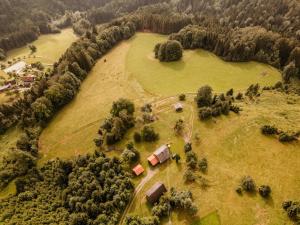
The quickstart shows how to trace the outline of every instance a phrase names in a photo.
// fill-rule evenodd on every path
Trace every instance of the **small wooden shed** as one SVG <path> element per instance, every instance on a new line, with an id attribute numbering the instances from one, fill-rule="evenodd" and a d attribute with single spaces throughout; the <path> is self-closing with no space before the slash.
<path id="1" fill-rule="evenodd" d="M 176 112 L 182 112 L 183 110 L 183 105 L 182 104 L 178 102 L 178 104 L 177 102 L 174 106 Z"/>
<path id="2" fill-rule="evenodd" d="M 148 162 L 153 166 L 156 166 L 159 162 L 158 158 L 153 154 L 147 158 Z"/>
<path id="3" fill-rule="evenodd" d="M 160 182 L 158 182 L 155 184 L 147 191 L 146 196 L 147 201 L 151 204 L 153 204 L 159 200 L 159 199 L 163 194 L 163 193 L 167 192 L 167 190 L 164 184 Z"/>
<path id="4" fill-rule="evenodd" d="M 137 166 L 133 168 L 133 171 L 136 176 L 137 176 L 141 175 L 144 171 L 144 169 L 141 164 L 138 164 Z"/>

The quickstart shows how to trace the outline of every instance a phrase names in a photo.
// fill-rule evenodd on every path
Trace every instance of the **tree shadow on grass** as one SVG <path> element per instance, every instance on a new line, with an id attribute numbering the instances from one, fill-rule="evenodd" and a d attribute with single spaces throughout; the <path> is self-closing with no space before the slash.
<path id="1" fill-rule="evenodd" d="M 175 71 L 181 71 L 185 69 L 186 65 L 186 63 L 182 60 L 174 62 L 160 62 L 161 65 L 169 69 L 171 69 Z"/>
<path id="2" fill-rule="evenodd" d="M 175 210 L 172 212 L 177 214 L 178 223 L 179 221 L 181 225 L 182 224 L 190 224 L 194 221 L 199 221 L 202 219 L 198 216 L 191 216 L 191 215 L 187 213 L 182 210 Z M 184 221 L 187 222 L 189 223 L 184 223 Z"/>
<path id="3" fill-rule="evenodd" d="M 274 201 L 272 197 L 273 196 L 270 196 L 266 198 L 263 198 L 264 202 L 271 207 L 274 207 Z"/>

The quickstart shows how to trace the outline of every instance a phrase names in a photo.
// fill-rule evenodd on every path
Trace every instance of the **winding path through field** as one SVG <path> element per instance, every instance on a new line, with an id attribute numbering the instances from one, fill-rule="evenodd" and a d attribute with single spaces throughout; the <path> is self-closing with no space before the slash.
<path id="1" fill-rule="evenodd" d="M 147 182 L 159 171 L 157 169 L 155 170 L 148 169 L 147 175 L 144 177 L 135 189 L 133 196 L 131 200 L 127 206 L 120 220 L 119 225 L 122 225 L 128 212 L 132 205 L 137 195 L 142 189 Z"/>

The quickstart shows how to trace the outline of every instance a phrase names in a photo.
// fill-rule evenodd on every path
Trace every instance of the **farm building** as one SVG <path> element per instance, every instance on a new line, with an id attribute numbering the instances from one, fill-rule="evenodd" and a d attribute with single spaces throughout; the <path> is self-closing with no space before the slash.
<path id="1" fill-rule="evenodd" d="M 182 112 L 183 110 L 183 105 L 180 103 L 176 103 L 174 106 L 176 112 Z"/>
<path id="2" fill-rule="evenodd" d="M 8 85 L 1 86 L 0 89 L 0 93 L 1 93 L 11 88 L 11 84 L 6 84 Z"/>
<path id="3" fill-rule="evenodd" d="M 151 204 L 153 204 L 159 200 L 159 199 L 163 194 L 163 193 L 167 192 L 167 190 L 164 184 L 160 182 L 158 182 L 154 185 L 147 191 L 146 196 L 147 201 Z"/>
<path id="4" fill-rule="evenodd" d="M 136 176 L 138 176 L 144 172 L 144 167 L 143 169 L 142 165 L 138 164 L 140 165 L 137 165 L 137 166 L 133 168 L 133 171 Z"/>
<path id="5" fill-rule="evenodd" d="M 13 72 L 17 74 L 19 74 L 25 69 L 26 65 L 27 64 L 23 61 L 19 61 L 21 62 L 16 63 L 9 67 L 4 70 L 5 73 L 13 73 Z"/>
<path id="6" fill-rule="evenodd" d="M 169 147 L 168 145 L 164 145 L 160 147 L 149 157 L 148 158 L 149 163 L 153 166 L 157 165 L 158 163 L 162 163 L 166 161 L 170 158 L 170 154 Z"/>
<path id="7" fill-rule="evenodd" d="M 31 75 L 27 75 L 29 76 L 25 76 L 21 78 L 23 82 L 34 82 L 35 78 L 35 76 Z"/>
<path id="8" fill-rule="evenodd" d="M 147 158 L 148 162 L 153 166 L 156 166 L 159 162 L 158 158 L 153 154 Z"/>

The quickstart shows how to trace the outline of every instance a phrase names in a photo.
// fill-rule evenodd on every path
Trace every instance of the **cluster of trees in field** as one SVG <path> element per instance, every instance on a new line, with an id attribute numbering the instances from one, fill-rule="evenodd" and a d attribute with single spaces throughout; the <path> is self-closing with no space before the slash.
<path id="1" fill-rule="evenodd" d="M 16 196 L 1 201 L 0 208 L 0 221 L 6 224 L 43 224 L 45 223 L 75 225 L 113 225 L 118 223 L 120 216 L 128 203 L 133 193 L 133 185 L 129 178 L 129 174 L 123 170 L 120 160 L 116 158 L 111 159 L 107 157 L 102 153 L 96 151 L 94 154 L 89 154 L 85 156 L 79 156 L 73 160 L 65 161 L 57 159 L 49 162 L 40 169 L 32 168 L 27 175 L 16 180 L 17 192 Z"/>
<path id="2" fill-rule="evenodd" d="M 225 27 L 235 28 L 236 27 L 261 26 L 269 30 L 281 33 L 286 36 L 293 36 L 300 39 L 300 3 L 296 0 L 267 0 L 263 1 L 257 0 L 213 0 L 209 1 L 189 0 L 179 0 L 177 4 L 177 11 L 182 12 L 189 13 L 201 18 L 207 17 Z"/>
<path id="3" fill-rule="evenodd" d="M 276 127 L 272 125 L 265 125 L 261 127 L 261 132 L 263 135 L 270 136 L 277 136 L 278 140 L 281 142 L 290 142 L 297 141 L 300 136 L 300 130 L 297 132 L 289 132 L 281 130 Z"/>
<path id="4" fill-rule="evenodd" d="M 170 36 L 170 40 L 176 40 L 180 42 L 184 49 L 194 49 L 201 48 L 212 52 L 228 61 L 247 61 L 252 60 L 269 64 L 278 68 L 282 69 L 287 72 L 283 73 L 286 81 L 293 77 L 300 77 L 300 44 L 296 39 L 282 37 L 280 34 L 272 32 L 260 27 L 252 27 L 229 29 L 223 30 L 223 31 L 216 26 L 206 27 L 195 25 L 189 25 L 181 30 L 177 33 Z"/>
<path id="5" fill-rule="evenodd" d="M 226 94 L 214 95 L 213 94 L 212 89 L 211 87 L 206 85 L 202 87 L 198 90 L 197 95 L 195 98 L 195 101 L 199 109 L 199 116 L 200 120 L 207 120 L 213 117 L 218 117 L 222 115 L 228 115 L 230 111 L 234 111 L 233 112 L 238 114 L 241 109 L 237 106 L 233 105 L 232 102 L 236 99 L 242 98 L 241 97 L 239 93 L 236 97 L 233 96 L 234 92 L 231 88 Z"/>
<path id="6" fill-rule="evenodd" d="M 240 184 L 236 189 L 236 192 L 241 195 L 243 192 L 244 191 L 249 193 L 253 193 L 256 192 L 257 188 L 255 182 L 252 177 L 248 176 L 246 176 L 242 178 Z M 270 186 L 266 185 L 260 185 L 258 189 L 259 193 L 263 198 L 267 198 L 269 197 L 271 193 L 271 189 Z"/>
<path id="7" fill-rule="evenodd" d="M 165 42 L 156 44 L 154 49 L 155 57 L 156 58 L 160 60 L 158 61 L 165 62 L 177 61 L 180 60 L 182 58 L 183 52 L 181 44 L 177 41 L 170 40 L 170 41 Z"/>
<path id="8" fill-rule="evenodd" d="M 127 131 L 135 125 L 135 120 L 134 113 L 135 109 L 134 104 L 130 101 L 126 99 L 119 99 L 119 100 L 113 103 L 110 117 L 105 120 L 101 126 L 98 132 L 99 137 L 98 138 L 94 140 L 97 147 L 101 147 L 104 143 L 107 145 L 112 145 L 122 140 Z"/>
<path id="9" fill-rule="evenodd" d="M 165 194 L 161 196 L 158 202 L 153 206 L 151 210 L 152 216 L 148 217 L 141 217 L 134 215 L 129 215 L 126 217 L 125 224 L 128 225 L 156 225 L 160 224 L 160 219 L 170 216 L 170 213 L 175 210 L 186 211 L 189 215 L 194 216 L 198 211 L 198 207 L 193 201 L 193 197 L 191 191 L 178 191 L 174 188 L 171 187 L 170 194 Z"/>
<path id="10" fill-rule="evenodd" d="M 202 188 L 206 188 L 208 186 L 208 182 L 207 179 L 197 173 L 197 171 L 199 171 L 203 173 L 206 173 L 208 168 L 208 162 L 206 158 L 203 158 L 199 160 L 197 154 L 193 151 L 192 147 L 192 143 L 186 143 L 184 147 L 184 152 L 185 152 L 187 168 L 186 169 L 183 177 L 185 182 L 195 182 L 195 181 L 199 182 Z"/>

